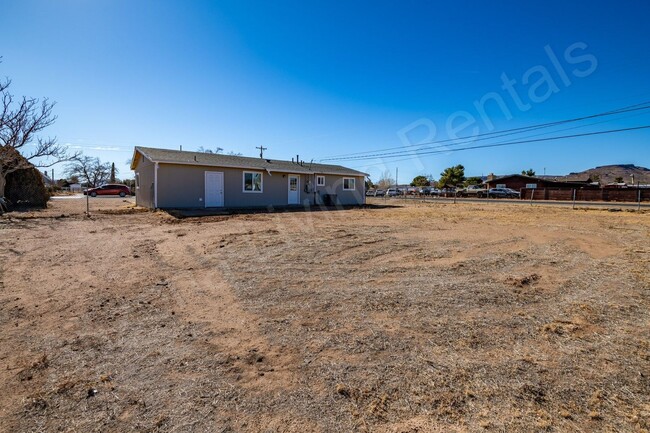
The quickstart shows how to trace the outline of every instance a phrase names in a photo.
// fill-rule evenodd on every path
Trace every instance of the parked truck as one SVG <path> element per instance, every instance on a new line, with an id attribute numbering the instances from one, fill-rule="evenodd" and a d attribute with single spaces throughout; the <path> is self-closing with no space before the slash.
<path id="1" fill-rule="evenodd" d="M 468 187 L 458 191 L 458 196 L 465 197 L 471 197 L 482 198 L 487 196 L 487 188 L 482 185 L 470 185 Z"/>

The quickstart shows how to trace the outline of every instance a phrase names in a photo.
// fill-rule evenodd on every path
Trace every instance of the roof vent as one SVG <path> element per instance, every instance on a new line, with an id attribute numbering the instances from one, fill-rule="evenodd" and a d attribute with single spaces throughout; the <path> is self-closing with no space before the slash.
<path id="1" fill-rule="evenodd" d="M 270 159 L 266 159 L 267 164 L 268 163 L 271 163 L 271 160 Z"/>
<path id="2" fill-rule="evenodd" d="M 198 156 L 194 155 L 194 161 L 197 162 L 197 157 Z"/>

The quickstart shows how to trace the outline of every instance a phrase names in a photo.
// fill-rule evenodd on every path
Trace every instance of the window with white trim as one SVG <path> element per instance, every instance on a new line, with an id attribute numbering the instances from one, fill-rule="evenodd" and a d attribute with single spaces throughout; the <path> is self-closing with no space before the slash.
<path id="1" fill-rule="evenodd" d="M 316 182 L 317 186 L 325 186 L 325 176 L 318 175 L 320 176 L 316 176 Z"/>
<path id="2" fill-rule="evenodd" d="M 496 184 L 496 188 L 502 188 L 500 189 L 506 188 L 506 184 Z"/>
<path id="3" fill-rule="evenodd" d="M 243 192 L 252 192 L 259 193 L 263 192 L 263 181 L 262 172 L 243 171 Z"/>
<path id="4" fill-rule="evenodd" d="M 135 185 L 136 189 L 139 189 L 140 187 L 140 176 L 138 172 L 136 172 L 135 175 Z"/>
<path id="5" fill-rule="evenodd" d="M 354 178 L 343 178 L 343 190 L 355 190 L 355 183 L 356 179 Z"/>
<path id="6" fill-rule="evenodd" d="M 526 184 L 526 188 L 529 189 L 536 189 L 538 185 L 537 183 L 529 183 L 531 184 Z"/>

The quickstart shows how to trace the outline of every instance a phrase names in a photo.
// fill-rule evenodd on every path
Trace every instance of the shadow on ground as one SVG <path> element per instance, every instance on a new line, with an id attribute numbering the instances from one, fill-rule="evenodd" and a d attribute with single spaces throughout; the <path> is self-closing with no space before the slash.
<path id="1" fill-rule="evenodd" d="M 164 209 L 163 211 L 167 213 L 173 217 L 178 219 L 200 217 L 245 214 L 276 213 L 292 213 L 309 212 L 332 211 L 340 211 L 354 209 L 383 209 L 398 208 L 401 206 L 391 205 L 381 205 L 368 204 L 361 206 L 295 206 L 275 207 L 271 206 L 267 207 L 251 208 L 237 208 L 221 209 L 223 208 L 206 209 L 202 208 L 198 209 Z"/>

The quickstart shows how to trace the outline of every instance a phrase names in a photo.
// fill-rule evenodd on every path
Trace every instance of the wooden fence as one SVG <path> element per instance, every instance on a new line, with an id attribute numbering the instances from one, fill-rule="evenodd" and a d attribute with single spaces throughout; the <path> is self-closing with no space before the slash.
<path id="1" fill-rule="evenodd" d="M 630 188 L 610 189 L 606 188 L 596 189 L 577 189 L 555 188 L 543 188 L 533 189 L 523 188 L 521 191 L 521 199 L 530 200 L 559 200 L 570 201 L 574 199 L 574 191 L 576 201 L 606 201 L 627 202 L 650 201 L 650 188 Z"/>

